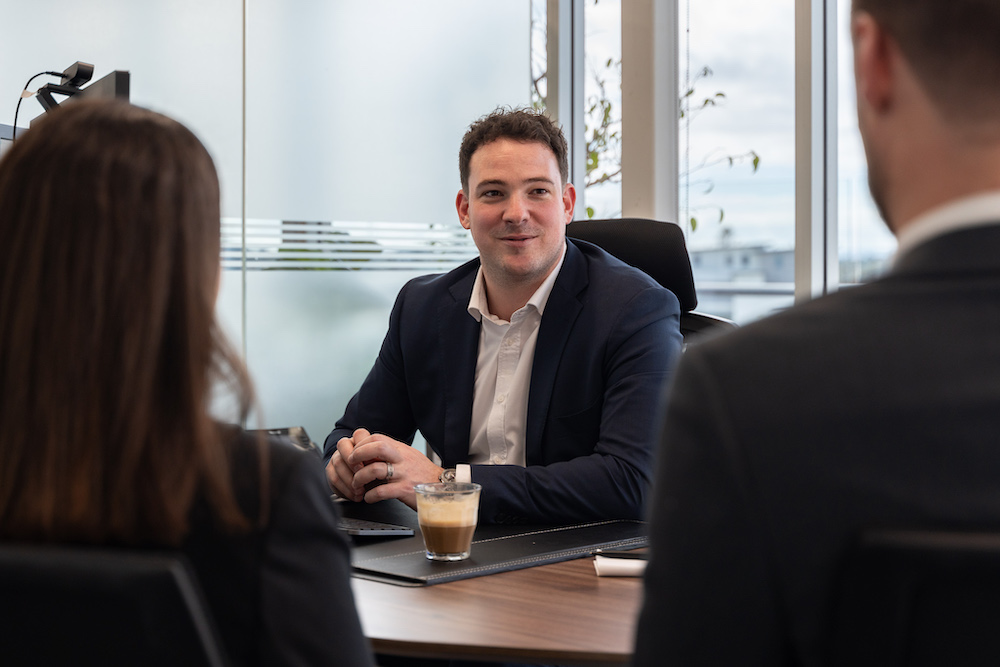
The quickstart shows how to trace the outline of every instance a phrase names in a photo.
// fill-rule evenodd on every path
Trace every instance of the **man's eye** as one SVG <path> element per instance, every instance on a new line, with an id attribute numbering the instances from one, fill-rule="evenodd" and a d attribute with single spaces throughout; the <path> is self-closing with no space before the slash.
<path id="1" fill-rule="evenodd" d="M 484 191 L 482 194 L 483 197 L 490 198 L 498 197 L 502 194 L 497 190 L 490 190 L 488 191 Z"/>
<path id="2" fill-rule="evenodd" d="M 536 195 L 536 196 L 549 194 L 548 193 L 548 189 L 544 188 L 537 188 L 532 191 L 532 194 Z"/>

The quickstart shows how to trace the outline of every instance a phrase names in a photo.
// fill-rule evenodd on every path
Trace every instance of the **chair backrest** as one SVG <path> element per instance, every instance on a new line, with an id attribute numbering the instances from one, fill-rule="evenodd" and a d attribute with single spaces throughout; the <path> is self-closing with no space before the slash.
<path id="1" fill-rule="evenodd" d="M 593 243 L 624 262 L 643 271 L 674 294 L 679 299 L 681 310 L 681 331 L 686 340 L 693 336 L 709 331 L 719 331 L 737 328 L 734 323 L 726 319 L 694 311 L 698 302 L 695 288 L 692 268 L 683 232 L 677 224 L 640 218 L 623 218 L 619 219 L 574 221 L 567 226 L 567 236 Z"/>
<path id="2" fill-rule="evenodd" d="M 839 587 L 831 637 L 832 667 L 941 667 L 955 665 L 970 667 L 1000 665 L 1000 533 L 968 533 L 925 531 L 880 530 L 865 533 L 846 561 Z"/>
<path id="3" fill-rule="evenodd" d="M 7 665 L 191 665 L 216 667 L 228 664 L 196 582 L 181 556 L 122 550 L 16 545 L 1 545 L 0 550 L 0 663 Z"/>

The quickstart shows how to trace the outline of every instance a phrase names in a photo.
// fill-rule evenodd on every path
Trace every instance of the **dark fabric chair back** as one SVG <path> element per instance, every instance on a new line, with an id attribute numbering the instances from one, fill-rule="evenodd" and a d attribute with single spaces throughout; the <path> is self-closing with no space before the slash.
<path id="1" fill-rule="evenodd" d="M 831 667 L 971 667 L 1000 665 L 1000 533 L 974 533 L 886 530 L 866 532 L 847 558 L 839 585 L 831 637 L 832 656 Z"/>
<path id="2" fill-rule="evenodd" d="M 228 664 L 196 581 L 182 557 L 169 554 L 120 550 L 42 546 L 2 545 L 0 549 L 0 663 L 7 665 L 120 665 L 220 667 Z"/>
<path id="3" fill-rule="evenodd" d="M 645 272 L 660 284 L 673 292 L 680 302 L 682 312 L 689 312 L 697 307 L 697 299 L 692 270 L 683 232 L 677 224 L 660 222 L 639 218 L 624 218 L 603 220 L 581 220 L 570 223 L 567 228 L 567 236 L 593 243 L 624 262 Z"/>
<path id="4" fill-rule="evenodd" d="M 677 224 L 640 218 L 623 218 L 619 219 L 574 221 L 567 226 L 566 236 L 593 243 L 624 262 L 643 271 L 674 294 L 679 299 L 681 310 L 681 332 L 687 342 L 693 336 L 708 332 L 718 333 L 737 328 L 730 320 L 694 311 L 698 304 L 691 264 L 683 232 Z"/>

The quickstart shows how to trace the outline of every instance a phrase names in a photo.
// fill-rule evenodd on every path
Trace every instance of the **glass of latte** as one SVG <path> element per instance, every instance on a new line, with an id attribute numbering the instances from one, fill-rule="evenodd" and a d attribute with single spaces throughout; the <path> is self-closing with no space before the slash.
<path id="1" fill-rule="evenodd" d="M 458 561 L 469 557 L 472 539 L 477 523 L 481 484 L 446 482 L 442 483 L 419 484 L 415 486 L 418 520 L 428 559 L 442 561 Z"/>

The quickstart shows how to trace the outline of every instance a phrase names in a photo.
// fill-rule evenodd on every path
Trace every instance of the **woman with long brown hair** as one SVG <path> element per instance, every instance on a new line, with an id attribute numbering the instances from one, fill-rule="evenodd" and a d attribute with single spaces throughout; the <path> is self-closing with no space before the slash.
<path id="1" fill-rule="evenodd" d="M 245 417 L 252 404 L 252 389 L 243 364 L 225 341 L 213 314 L 220 277 L 219 185 L 212 159 L 197 138 L 182 125 L 157 113 L 120 102 L 81 102 L 63 105 L 32 126 L 0 161 L 0 458 L 0 541 L 178 549 L 188 557 L 208 600 L 229 656 L 237 664 L 372 664 L 349 588 L 349 545 L 336 528 L 336 515 L 318 457 L 220 425 L 208 414 L 213 386 L 228 386 Z"/>

